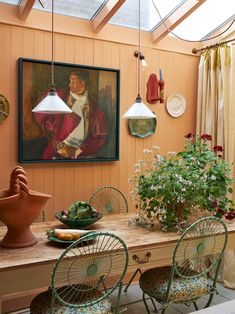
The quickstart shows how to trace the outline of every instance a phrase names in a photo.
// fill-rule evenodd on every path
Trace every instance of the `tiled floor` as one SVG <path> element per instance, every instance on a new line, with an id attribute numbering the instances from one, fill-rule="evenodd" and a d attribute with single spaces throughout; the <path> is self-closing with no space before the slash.
<path id="1" fill-rule="evenodd" d="M 129 287 L 129 288 L 127 293 L 123 293 L 122 300 L 121 298 L 121 303 L 124 304 L 131 302 L 137 302 L 133 304 L 126 307 L 128 308 L 125 311 L 126 306 L 121 309 L 125 310 L 121 313 L 128 314 L 145 314 L 146 312 L 145 307 L 142 301 L 141 302 L 142 293 L 138 285 L 133 285 Z M 218 304 L 226 302 L 230 300 L 235 299 L 235 290 L 227 289 L 223 285 L 219 284 L 217 285 L 219 294 L 214 296 L 212 304 Z M 175 306 L 170 306 L 166 312 L 166 314 L 184 314 L 193 312 L 195 310 L 193 306 L 188 307 L 184 305 L 173 305 Z M 21 310 L 23 311 L 14 312 L 14 314 L 27 314 L 31 313 L 27 310 Z M 201 299 L 199 304 L 205 304 L 206 299 Z M 149 299 L 150 305 L 151 313 L 154 313 L 154 310 Z M 223 311 L 221 314 L 228 314 Z M 115 299 L 115 295 L 111 298 Z"/>

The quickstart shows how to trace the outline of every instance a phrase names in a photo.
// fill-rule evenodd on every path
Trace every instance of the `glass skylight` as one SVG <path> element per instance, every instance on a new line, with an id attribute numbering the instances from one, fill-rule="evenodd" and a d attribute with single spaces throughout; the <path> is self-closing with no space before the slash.
<path id="1" fill-rule="evenodd" d="M 226 21 L 233 16 L 235 19 L 235 0 L 207 0 L 196 10 L 177 26 L 173 31 L 179 36 L 185 39 L 192 40 L 197 40 L 203 38 Z M 162 21 L 153 5 L 153 1 L 158 9 L 162 19 L 166 18 L 178 7 L 186 0 L 141 0 L 141 30 L 150 31 Z M 108 1 L 109 0 L 55 0 L 55 13 L 62 14 L 84 19 L 90 20 L 94 19 L 97 14 Z M 126 27 L 134 28 L 138 28 L 138 0 L 126 0 L 109 22 L 109 23 Z M 41 5 L 38 0 L 36 0 L 33 8 L 44 11 L 51 11 L 51 0 L 41 0 L 44 6 L 44 9 Z M 19 0 L 0 0 L 2 2 L 18 6 Z M 234 22 L 233 28 L 234 30 L 235 23 Z"/>
<path id="2" fill-rule="evenodd" d="M 110 21 L 111 24 L 134 28 L 138 28 L 138 0 L 126 0 L 118 11 L 112 18 Z M 152 0 L 141 0 L 140 6 L 141 14 L 141 29 L 146 31 L 150 31 L 155 25 L 159 23 L 160 18 L 153 5 Z M 183 1 L 181 0 L 154 0 L 161 14 L 162 18 L 166 17 L 171 11 Z"/>
<path id="3" fill-rule="evenodd" d="M 19 1 L 20 0 L 4 0 L 0 1 L 1 2 L 10 4 L 15 5 L 17 5 Z"/>
<path id="4" fill-rule="evenodd" d="M 235 19 L 235 0 L 207 0 L 196 10 L 175 28 L 173 32 L 182 37 L 186 39 L 195 40 L 200 39 L 204 37 L 219 26 L 233 15 Z"/>
<path id="5" fill-rule="evenodd" d="M 54 2 L 54 9 L 55 13 L 66 15 L 89 20 L 92 19 L 93 16 L 100 8 L 107 1 L 101 0 L 92 0 L 87 1 L 81 0 L 70 0 L 66 1 L 62 0 L 57 0 L 55 1 Z M 35 9 L 46 11 L 51 11 L 51 0 L 43 0 L 41 1 L 44 6 L 44 9 L 39 2 L 40 1 L 36 1 L 34 6 L 32 7 Z"/>

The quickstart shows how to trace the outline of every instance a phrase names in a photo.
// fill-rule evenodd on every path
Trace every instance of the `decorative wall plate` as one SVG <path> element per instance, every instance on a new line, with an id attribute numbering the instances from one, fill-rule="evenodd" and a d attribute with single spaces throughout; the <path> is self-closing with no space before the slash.
<path id="1" fill-rule="evenodd" d="M 130 134 L 137 137 L 144 138 L 155 133 L 157 122 L 156 118 L 153 118 L 149 119 L 129 119 L 128 123 L 129 127 Z"/>
<path id="2" fill-rule="evenodd" d="M 0 95 L 0 123 L 4 122 L 8 116 L 9 114 L 9 103 L 5 96 L 1 94 Z"/>
<path id="3" fill-rule="evenodd" d="M 186 101 L 184 97 L 181 94 L 177 93 L 172 93 L 167 99 L 166 108 L 169 114 L 173 117 L 178 117 L 182 115 L 185 111 L 186 107 Z"/>

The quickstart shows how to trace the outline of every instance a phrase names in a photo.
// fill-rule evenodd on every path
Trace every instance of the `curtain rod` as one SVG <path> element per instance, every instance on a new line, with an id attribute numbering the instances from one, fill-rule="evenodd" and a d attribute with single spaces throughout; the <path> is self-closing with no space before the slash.
<path id="1" fill-rule="evenodd" d="M 207 50 L 213 48 L 219 47 L 219 46 L 230 42 L 235 41 L 235 38 L 231 39 L 224 41 L 214 44 L 204 47 L 200 48 L 193 48 L 192 51 L 193 54 L 197 54 L 197 52 L 201 52 L 205 50 Z"/>

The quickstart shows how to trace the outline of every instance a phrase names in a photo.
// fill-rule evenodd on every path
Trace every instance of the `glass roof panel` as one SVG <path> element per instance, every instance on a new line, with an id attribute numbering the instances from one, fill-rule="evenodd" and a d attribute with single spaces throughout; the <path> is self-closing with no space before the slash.
<path id="1" fill-rule="evenodd" d="M 107 1 L 108 0 L 94 0 L 90 1 L 78 0 L 71 0 L 67 1 L 61 0 L 57 0 L 55 1 L 54 2 L 54 9 L 55 13 L 71 16 L 79 18 L 88 19 L 90 20 L 96 13 Z M 46 11 L 51 11 L 51 0 L 41 0 L 41 1 L 44 6 L 44 8 L 40 5 L 39 1 L 36 1 L 33 7 L 35 9 Z"/>
<path id="2" fill-rule="evenodd" d="M 19 1 L 20 0 L 1 0 L 0 2 L 6 3 L 14 5 L 17 5 Z"/>
<path id="3" fill-rule="evenodd" d="M 133 28 L 138 28 L 138 0 L 126 0 L 117 13 L 113 16 L 109 22 L 113 24 Z M 153 5 L 151 0 L 142 0 L 140 4 L 141 16 L 141 29 L 146 31 L 150 31 L 155 25 L 159 23 L 160 18 Z M 183 1 L 181 0 L 158 0 L 156 4 L 161 14 L 162 18 L 166 17 L 169 13 Z"/>
<path id="4" fill-rule="evenodd" d="M 175 33 L 184 39 L 197 40 L 202 38 L 219 26 L 233 15 L 235 14 L 235 4 L 234 0 L 207 0 L 196 10 L 175 28 L 173 31 Z"/>
<path id="5" fill-rule="evenodd" d="M 209 34 L 215 29 L 222 24 L 232 16 L 235 17 L 235 0 L 207 0 L 203 4 L 176 27 L 173 31 L 179 36 L 185 39 L 192 40 L 198 40 Z M 90 20 L 94 18 L 99 11 L 109 0 L 55 0 L 55 12 L 57 13 Z M 152 3 L 154 1 L 160 13 L 162 18 L 166 17 L 178 7 L 184 0 L 141 0 L 141 30 L 150 31 L 160 22 L 160 18 Z M 111 24 L 134 28 L 138 28 L 138 0 L 126 0 L 110 21 Z M 33 8 L 45 11 L 51 11 L 51 0 L 40 0 L 44 6 L 43 8 L 38 0 L 36 0 Z M 0 0 L 2 2 L 18 6 L 19 0 Z"/>

